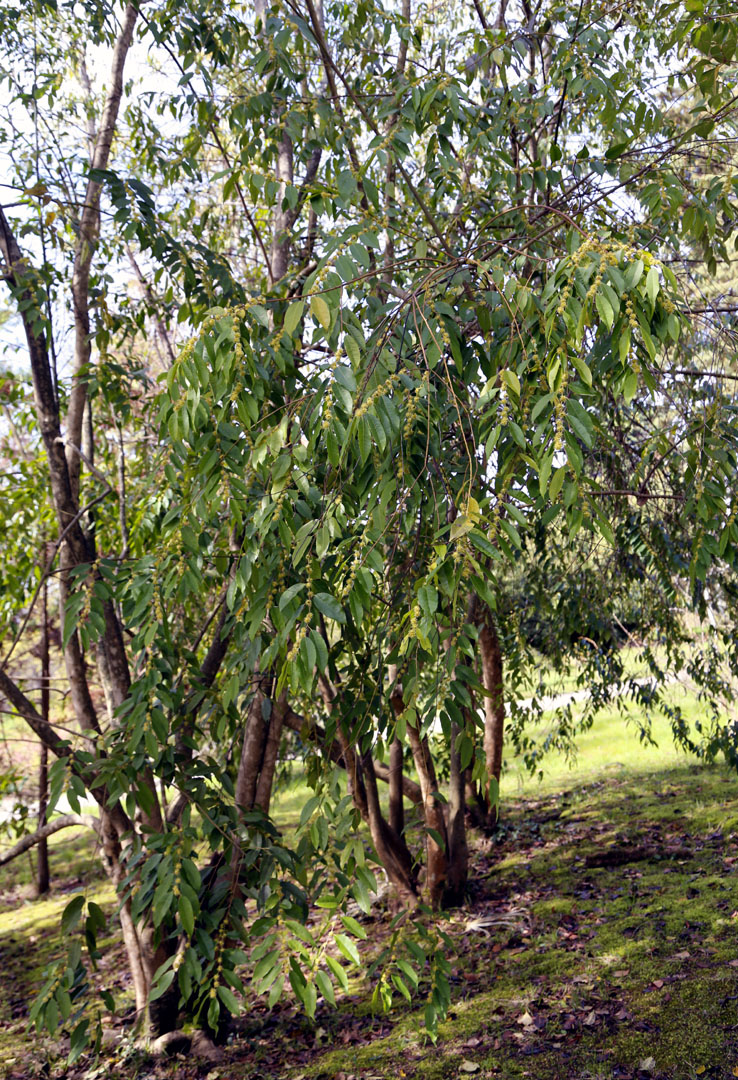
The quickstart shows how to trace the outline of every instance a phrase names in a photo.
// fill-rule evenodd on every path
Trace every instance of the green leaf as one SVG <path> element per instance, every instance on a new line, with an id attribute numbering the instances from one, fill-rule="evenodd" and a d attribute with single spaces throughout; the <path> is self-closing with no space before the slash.
<path id="1" fill-rule="evenodd" d="M 552 502 L 557 499 L 562 487 L 566 474 L 567 470 L 566 466 L 562 466 L 557 468 L 552 477 L 549 486 L 549 497 Z"/>
<path id="2" fill-rule="evenodd" d="M 357 435 L 360 454 L 362 462 L 366 462 L 371 454 L 372 444 L 371 429 L 366 416 L 361 416 L 358 422 Z"/>
<path id="3" fill-rule="evenodd" d="M 567 410 L 567 418 L 576 435 L 590 448 L 593 446 L 594 438 L 594 430 L 591 418 L 585 410 L 576 399 L 572 398 L 568 401 Z"/>
<path id="4" fill-rule="evenodd" d="M 319 611 L 326 616 L 340 623 L 346 623 L 346 616 L 339 602 L 330 594 L 326 592 L 315 593 L 313 601 Z"/>
<path id="5" fill-rule="evenodd" d="M 330 1005 L 335 1006 L 336 1002 L 333 986 L 330 978 L 326 972 L 322 970 L 318 970 L 315 974 L 315 979 L 318 986 L 323 997 Z"/>
<path id="6" fill-rule="evenodd" d="M 471 529 L 468 535 L 471 542 L 477 549 L 489 558 L 497 558 L 499 554 L 497 550 L 484 534 L 475 529 Z"/>
<path id="7" fill-rule="evenodd" d="M 615 547 L 615 536 L 612 528 L 609 522 L 605 519 L 599 516 L 594 519 L 601 534 L 611 546 Z"/>
<path id="8" fill-rule="evenodd" d="M 431 618 L 438 609 L 438 592 L 432 585 L 422 585 L 418 591 L 418 602 L 422 612 Z"/>
<path id="9" fill-rule="evenodd" d="M 160 978 L 157 978 L 149 994 L 149 1001 L 152 1002 L 163 996 L 169 988 L 175 977 L 174 969 L 170 968 L 164 972 Z"/>
<path id="10" fill-rule="evenodd" d="M 273 982 L 268 995 L 267 1003 L 269 1008 L 272 1008 L 281 997 L 284 985 L 284 975 L 280 974 L 274 982 Z"/>
<path id="11" fill-rule="evenodd" d="M 652 266 L 648 272 L 646 280 L 646 286 L 647 294 L 651 302 L 652 306 L 654 305 L 660 288 L 660 278 L 657 266 Z"/>
<path id="12" fill-rule="evenodd" d="M 590 369 L 586 362 L 576 353 L 573 353 L 569 356 L 571 361 L 586 386 L 591 387 L 592 385 L 592 374 Z"/>
<path id="13" fill-rule="evenodd" d="M 346 352 L 353 367 L 359 367 L 361 356 L 359 346 L 353 337 L 346 335 L 344 342 L 344 347 Z"/>
<path id="14" fill-rule="evenodd" d="M 187 896 L 182 893 L 178 899 L 178 911 L 181 925 L 188 936 L 192 935 L 194 931 L 194 917 L 193 908 L 191 903 Z"/>
<path id="15" fill-rule="evenodd" d="M 335 940 L 339 949 L 348 960 L 358 967 L 361 966 L 360 956 L 356 947 L 352 940 L 343 934 L 335 934 Z"/>
<path id="16" fill-rule="evenodd" d="M 628 266 L 624 276 L 625 286 L 628 291 L 633 291 L 642 277 L 645 268 L 642 260 L 638 259 Z"/>
<path id="17" fill-rule="evenodd" d="M 623 385 L 623 390 L 625 401 L 629 404 L 635 396 L 638 390 L 638 374 L 632 371 L 629 371 L 626 376 Z"/>
<path id="18" fill-rule="evenodd" d="M 357 920 L 350 916 L 342 916 L 341 919 L 344 926 L 348 931 L 361 940 L 366 940 L 368 934 Z"/>
<path id="19" fill-rule="evenodd" d="M 350 201 L 356 191 L 356 182 L 352 173 L 348 168 L 340 172 L 336 178 L 336 182 L 339 195 L 345 201 Z"/>
<path id="20" fill-rule="evenodd" d="M 230 1014 L 236 1016 L 240 1014 L 242 1010 L 241 1004 L 230 989 L 226 985 L 220 984 L 217 989 L 218 996 L 228 1010 Z"/>
<path id="21" fill-rule="evenodd" d="M 283 328 L 286 333 L 292 335 L 299 325 L 302 318 L 305 306 L 305 302 L 301 300 L 292 302 L 287 309 L 284 317 Z"/>
<path id="22" fill-rule="evenodd" d="M 76 894 L 66 906 L 61 918 L 61 928 L 62 934 L 68 934 L 78 925 L 85 902 L 85 896 L 82 894 Z"/>
<path id="23" fill-rule="evenodd" d="M 503 369 L 500 373 L 502 380 L 509 389 L 518 397 L 520 397 L 521 387 L 519 379 L 516 373 L 509 369 Z"/>
<path id="24" fill-rule="evenodd" d="M 347 992 L 349 987 L 348 977 L 346 972 L 339 962 L 333 957 L 327 955 L 325 959 L 327 965 L 333 973 L 344 991 Z"/>
<path id="25" fill-rule="evenodd" d="M 288 588 L 282 594 L 279 601 L 279 610 L 284 611 L 291 601 L 306 587 L 304 583 L 296 583 Z"/>
<path id="26" fill-rule="evenodd" d="M 324 330 L 329 331 L 332 324 L 331 312 L 329 306 L 323 297 L 319 295 L 315 295 L 311 297 L 310 303 L 311 313 L 320 324 Z"/>
<path id="27" fill-rule="evenodd" d="M 68 1057 L 68 1064 L 73 1064 L 77 1060 L 87 1047 L 89 1040 L 88 1036 L 89 1020 L 86 1019 L 79 1022 L 72 1032 L 70 1039 L 70 1051 Z"/>
<path id="28" fill-rule="evenodd" d="M 611 330 L 614 322 L 614 311 L 609 301 L 602 291 L 598 291 L 595 298 L 595 302 L 597 310 L 608 330 Z"/>
<path id="29" fill-rule="evenodd" d="M 340 366 L 335 369 L 335 379 L 344 387 L 351 392 L 355 392 L 357 388 L 356 379 L 350 367 Z"/>
<path id="30" fill-rule="evenodd" d="M 457 539 L 462 536 L 466 535 L 472 529 L 474 524 L 473 520 L 464 514 L 459 514 L 452 524 L 450 528 L 449 536 L 452 541 Z"/>

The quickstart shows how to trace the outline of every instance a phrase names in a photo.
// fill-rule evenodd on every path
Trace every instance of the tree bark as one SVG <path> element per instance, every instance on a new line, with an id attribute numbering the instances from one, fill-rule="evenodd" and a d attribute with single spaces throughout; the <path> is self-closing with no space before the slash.
<path id="1" fill-rule="evenodd" d="M 336 726 L 336 733 L 347 774 L 347 787 L 357 809 L 368 826 L 377 855 L 388 878 L 404 904 L 414 908 L 418 900 L 412 856 L 403 837 L 390 827 L 384 818 L 379 802 L 374 764 L 370 753 L 358 754 L 343 731 L 339 720 Z M 326 708 L 330 711 L 335 707 L 336 692 L 324 675 L 319 675 L 319 683 Z"/>
<path id="2" fill-rule="evenodd" d="M 488 780 L 483 795 L 489 828 L 494 827 L 498 819 L 498 792 L 502 760 L 505 713 L 502 654 L 498 634 L 488 614 L 479 632 L 479 645 L 482 673 L 482 683 L 485 689 L 484 708 L 485 712 L 484 749 Z"/>
<path id="3" fill-rule="evenodd" d="M 403 780 L 403 768 L 404 748 L 399 739 L 395 736 L 390 745 L 389 784 L 389 825 L 399 836 L 403 835 L 405 826 L 404 811 Z"/>
<path id="4" fill-rule="evenodd" d="M 255 805 L 261 808 L 265 814 L 269 814 L 272 789 L 276 767 L 278 759 L 285 714 L 288 708 L 287 695 L 284 691 L 277 701 L 273 703 L 271 714 L 269 718 L 261 768 L 256 786 Z"/>
<path id="5" fill-rule="evenodd" d="M 285 726 L 299 734 L 303 739 L 312 738 L 319 746 L 326 757 L 343 767 L 345 764 L 340 747 L 336 743 L 328 744 L 324 730 L 320 725 L 295 712 L 292 708 L 288 708 L 284 720 Z M 404 773 L 401 776 L 402 790 L 404 797 L 419 807 L 422 803 L 422 796 L 419 785 Z M 389 784 L 390 780 L 390 768 L 380 762 L 374 761 L 374 770 L 377 778 Z"/>
<path id="6" fill-rule="evenodd" d="M 401 834 L 397 833 L 384 819 L 379 802 L 376 779 L 371 756 L 368 752 L 360 757 L 364 776 L 367 808 L 367 820 L 375 849 L 390 882 L 395 888 L 402 903 L 407 907 L 415 907 L 418 902 L 417 889 L 411 854 Z"/>
<path id="7" fill-rule="evenodd" d="M 235 799 L 237 807 L 245 812 L 254 809 L 258 782 L 263 758 L 266 739 L 266 726 L 263 714 L 263 703 L 268 700 L 265 692 L 267 684 L 271 682 L 271 677 L 265 677 L 257 674 L 255 678 L 255 688 L 248 712 L 244 732 L 241 755 L 235 786 Z"/>
<path id="8" fill-rule="evenodd" d="M 50 694 L 50 672 L 48 622 L 48 587 L 45 580 L 42 589 L 41 643 L 41 716 L 48 724 L 49 718 Z M 42 829 L 46 821 L 46 814 L 48 795 L 48 746 L 42 741 L 40 745 L 39 773 L 38 778 L 39 797 L 38 812 L 39 829 Z M 44 895 L 49 891 L 50 877 L 48 846 L 47 837 L 39 839 L 37 857 L 36 892 L 39 897 Z"/>
<path id="9" fill-rule="evenodd" d="M 6 865 L 29 849 L 46 841 L 49 836 L 70 827 L 83 826 L 99 830 L 100 822 L 94 815 L 70 813 L 56 817 L 53 821 L 40 826 L 35 833 L 25 835 L 11 848 L 0 854 L 0 866 Z"/>
<path id="10" fill-rule="evenodd" d="M 463 902 L 468 878 L 468 847 L 466 829 L 465 771 L 461 767 L 460 755 L 456 746 L 461 729 L 457 724 L 452 724 L 451 731 L 450 772 L 448 813 L 448 881 L 444 899 L 444 906 L 456 906 Z"/>
<path id="11" fill-rule="evenodd" d="M 86 380 L 80 376 L 91 357 L 89 285 L 90 272 L 100 230 L 100 204 L 102 183 L 92 174 L 88 180 L 78 224 L 78 234 L 73 267 L 72 292 L 75 332 L 75 351 L 66 427 L 67 443 L 67 460 L 73 498 L 78 499 L 81 461 L 78 451 L 82 441 L 82 429 L 86 400 Z M 110 74 L 110 82 L 90 164 L 91 172 L 107 169 L 122 96 L 125 65 L 128 52 L 131 46 L 139 6 L 128 2 L 124 12 L 120 31 L 114 45 Z"/>
<path id="12" fill-rule="evenodd" d="M 426 837 L 426 883 L 431 905 L 437 909 L 442 906 L 448 872 L 448 838 L 446 821 L 442 804 L 438 798 L 438 787 L 433 760 L 426 737 L 421 737 L 418 727 L 408 721 L 406 727 L 421 791 Z M 392 698 L 392 704 L 398 714 L 404 708 L 401 693 L 397 689 Z"/>

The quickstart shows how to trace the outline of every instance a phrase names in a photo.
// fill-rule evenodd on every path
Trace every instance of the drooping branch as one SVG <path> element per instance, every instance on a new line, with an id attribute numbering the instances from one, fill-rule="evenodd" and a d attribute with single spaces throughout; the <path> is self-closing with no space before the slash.
<path id="1" fill-rule="evenodd" d="M 12 848 L 0 854 L 0 866 L 5 865 L 52 835 L 66 828 L 78 826 L 89 827 L 99 833 L 100 827 L 100 820 L 95 815 L 70 813 L 59 816 L 36 831 L 21 838 Z"/>

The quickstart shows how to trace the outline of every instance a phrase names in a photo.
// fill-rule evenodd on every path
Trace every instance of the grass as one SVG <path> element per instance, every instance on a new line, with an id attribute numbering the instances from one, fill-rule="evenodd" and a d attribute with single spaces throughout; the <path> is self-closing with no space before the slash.
<path id="1" fill-rule="evenodd" d="M 738 857 L 738 786 L 722 768 L 684 765 L 645 776 L 609 777 L 535 799 L 521 799 L 512 806 L 498 845 L 490 855 L 477 854 L 476 865 L 488 888 L 476 898 L 479 913 L 522 909 L 525 925 L 522 933 L 503 932 L 469 942 L 457 934 L 456 1004 L 434 1049 L 417 1036 L 420 1015 L 411 1011 L 388 1035 L 359 1050 L 324 1055 L 305 1075 L 325 1078 L 345 1073 L 393 1077 L 401 1066 L 407 1077 L 442 1078 L 462 1075 L 461 1062 L 468 1061 L 480 1077 L 523 1078 L 659 1076 L 664 1078 L 729 1077 L 738 1066 L 738 1050 L 732 1033 L 738 1022 L 738 971 L 734 965 L 738 891 L 731 866 Z M 606 849 L 650 842 L 655 855 L 615 868 L 588 868 L 586 861 Z"/>
<path id="2" fill-rule="evenodd" d="M 529 776 L 513 758 L 502 783 L 503 822 L 493 840 L 474 844 L 469 907 L 451 915 L 446 927 L 453 941 L 452 1009 L 433 1047 L 422 1034 L 421 1009 L 404 1005 L 387 1016 L 371 1014 L 368 986 L 359 983 L 334 1011 L 321 1004 L 314 1025 L 286 1001 L 270 1013 L 256 1000 L 236 1027 L 219 1077 L 231 1080 L 335 1080 L 403 1077 L 432 1080 L 473 1076 L 494 1080 L 713 1080 L 738 1076 L 738 949 L 735 944 L 738 927 L 738 781 L 721 766 L 699 766 L 674 749 L 666 721 L 654 722 L 655 746 L 640 744 L 635 728 L 614 712 L 603 713 L 579 741 L 576 763 L 551 754 L 542 783 Z M 45 1068 L 49 1077 L 70 1075 L 51 1040 L 29 1043 L 23 1016 L 43 965 L 60 954 L 59 915 L 75 889 L 83 888 L 110 912 L 115 901 L 91 850 L 89 834 L 74 832 L 54 836 L 51 855 L 56 887 L 49 900 L 30 900 L 31 873 L 25 858 L 0 871 L 0 956 L 4 965 L 6 994 L 0 996 L 0 1075 L 20 1080 Z M 142 1056 L 130 1055 L 102 1065 L 118 1076 L 205 1077 L 193 1061 L 154 1066 Z M 279 793 L 276 812 L 286 826 L 295 825 L 307 790 L 297 769 L 293 781 Z M 126 977 L 117 946 L 103 975 L 125 1001 Z M 372 948 L 385 936 L 389 914 L 381 910 L 365 925 Z M 615 852 L 625 859 L 618 865 L 595 865 Z M 686 703 L 697 720 L 697 703 Z"/>
<path id="3" fill-rule="evenodd" d="M 572 759 L 557 751 L 550 752 L 542 762 L 543 775 L 540 780 L 528 772 L 520 756 L 508 759 L 501 784 L 501 795 L 503 803 L 512 797 L 524 797 L 535 792 L 552 793 L 574 782 L 581 783 L 606 775 L 634 773 L 644 774 L 689 763 L 692 759 L 674 745 L 669 721 L 661 715 L 654 716 L 651 727 L 651 742 L 642 739 L 634 716 L 623 715 L 617 708 L 600 711 L 589 730 L 578 734 L 576 755 Z M 686 721 L 693 730 L 700 714 L 700 705 L 696 697 L 675 686 L 664 695 L 667 702 L 680 705 Z M 530 730 L 530 734 L 540 739 L 546 735 L 546 720 L 543 724 Z"/>

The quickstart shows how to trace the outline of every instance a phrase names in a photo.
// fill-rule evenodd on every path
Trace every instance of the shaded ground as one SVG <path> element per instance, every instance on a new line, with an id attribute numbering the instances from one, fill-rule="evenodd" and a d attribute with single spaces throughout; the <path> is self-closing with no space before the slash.
<path id="1" fill-rule="evenodd" d="M 561 793 L 509 803 L 497 838 L 475 849 L 469 909 L 451 916 L 447 928 L 454 942 L 452 1011 L 434 1048 L 422 1035 L 419 1010 L 408 1007 L 380 1017 L 371 1014 L 368 987 L 360 987 L 334 1011 L 321 1005 L 313 1025 L 287 1003 L 269 1013 L 261 1002 L 253 1001 L 230 1035 L 223 1065 L 205 1067 L 186 1057 L 157 1064 L 124 1041 L 99 1062 L 67 1071 L 51 1044 L 22 1034 L 34 973 L 28 961 L 40 947 L 53 954 L 59 913 L 69 896 L 18 907 L 18 888 L 0 917 L 0 958 L 6 978 L 0 1009 L 0 1077 L 122 1076 L 262 1080 L 485 1077 L 500 1080 L 529 1077 L 539 1080 L 687 1080 L 738 1076 L 738 887 L 738 780 L 719 768 L 684 767 L 648 775 L 611 778 Z M 375 946 L 385 930 L 390 914 L 382 911 L 364 924 Z M 110 968 L 101 974 L 125 1003 L 125 974 Z M 78 851 L 69 884 L 89 874 Z"/>

